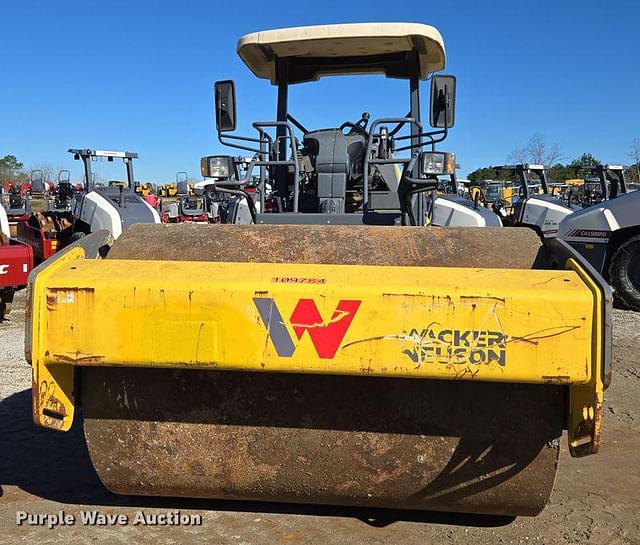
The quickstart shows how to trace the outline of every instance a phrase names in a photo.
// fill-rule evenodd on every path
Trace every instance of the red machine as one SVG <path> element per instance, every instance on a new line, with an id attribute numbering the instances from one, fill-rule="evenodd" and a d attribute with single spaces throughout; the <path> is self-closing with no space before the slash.
<path id="1" fill-rule="evenodd" d="M 17 228 L 17 237 L 20 241 L 29 245 L 33 248 L 33 253 L 36 264 L 49 258 L 69 242 L 72 231 L 72 217 L 70 213 L 57 214 L 49 212 L 34 213 L 25 221 L 18 223 Z"/>
<path id="2" fill-rule="evenodd" d="M 15 291 L 24 288 L 27 284 L 27 279 L 29 274 L 33 267 L 33 252 L 30 246 L 13 239 L 8 238 L 5 234 L 0 232 L 0 323 L 10 311 Z"/>
<path id="3" fill-rule="evenodd" d="M 163 211 L 161 218 L 162 223 L 180 223 L 184 222 L 199 223 L 209 223 L 209 216 L 206 209 L 206 202 L 203 196 L 182 196 L 179 201 L 170 204 L 167 211 Z"/>
<path id="4" fill-rule="evenodd" d="M 155 209 L 157 209 L 158 205 L 159 199 L 156 195 L 152 194 L 147 194 L 149 195 L 143 195 L 142 198 Z"/>
<path id="5" fill-rule="evenodd" d="M 28 196 L 23 196 L 17 192 L 12 192 L 7 195 L 3 195 L 0 204 L 3 207 L 9 223 L 9 237 L 16 237 L 17 231 L 17 227 L 20 223 L 28 220 L 31 213 L 31 204 Z"/>
<path id="6" fill-rule="evenodd" d="M 70 183 L 68 170 L 63 170 L 59 172 L 57 185 L 43 180 L 41 171 L 35 169 L 32 173 L 32 188 L 41 192 L 46 204 L 46 210 L 42 212 L 32 212 L 22 221 L 18 223 L 15 235 L 21 242 L 28 244 L 32 247 L 34 255 L 34 262 L 38 264 L 52 256 L 56 252 L 69 243 L 72 234 L 73 218 L 71 211 L 73 197 L 74 193 Z"/>

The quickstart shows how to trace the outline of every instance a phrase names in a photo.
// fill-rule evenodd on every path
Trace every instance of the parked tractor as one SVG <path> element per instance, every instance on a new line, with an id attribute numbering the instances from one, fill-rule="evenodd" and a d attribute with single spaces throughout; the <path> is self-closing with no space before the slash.
<path id="1" fill-rule="evenodd" d="M 70 185 L 58 186 L 59 197 L 65 196 L 63 208 L 31 214 L 26 221 L 21 223 L 18 230 L 18 238 L 33 247 L 36 262 L 42 262 L 67 245 L 90 233 L 100 230 L 107 230 L 115 239 L 129 226 L 138 223 L 160 223 L 159 215 L 154 208 L 136 194 L 134 190 L 133 160 L 139 156 L 135 153 L 127 152 L 83 149 L 69 149 L 75 159 L 84 161 L 84 185 L 81 191 L 73 191 Z M 96 183 L 91 170 L 91 162 L 97 159 L 104 159 L 111 162 L 115 159 L 121 159 L 126 167 L 127 181 L 112 181 L 105 187 Z"/>
<path id="2" fill-rule="evenodd" d="M 6 315 L 10 313 L 15 292 L 26 287 L 28 276 L 33 267 L 33 253 L 31 247 L 11 237 L 9 221 L 5 209 L 0 205 L 0 323 L 4 320 Z"/>
<path id="3" fill-rule="evenodd" d="M 628 192 L 623 167 L 615 165 L 594 165 L 583 168 L 596 177 L 599 183 L 599 202 L 573 213 L 561 222 L 558 229 L 558 238 L 562 239 L 578 252 L 599 272 L 607 279 L 614 289 L 616 298 L 627 308 L 640 311 L 640 192 L 636 191 Z"/>

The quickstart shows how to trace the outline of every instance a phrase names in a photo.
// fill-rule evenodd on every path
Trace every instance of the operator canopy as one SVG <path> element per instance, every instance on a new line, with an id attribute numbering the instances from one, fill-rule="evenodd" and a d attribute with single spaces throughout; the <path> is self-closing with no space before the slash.
<path id="1" fill-rule="evenodd" d="M 249 68 L 257 77 L 269 79 L 272 84 L 277 84 L 276 59 L 286 60 L 287 68 L 287 83 L 298 83 L 318 80 L 321 76 L 344 74 L 363 74 L 384 73 L 387 77 L 408 78 L 417 76 L 421 79 L 426 79 L 429 73 L 443 69 L 447 63 L 443 39 L 438 30 L 432 26 L 416 23 L 358 23 L 352 24 L 321 25 L 270 30 L 248 34 L 240 38 L 237 47 L 238 54 Z"/>

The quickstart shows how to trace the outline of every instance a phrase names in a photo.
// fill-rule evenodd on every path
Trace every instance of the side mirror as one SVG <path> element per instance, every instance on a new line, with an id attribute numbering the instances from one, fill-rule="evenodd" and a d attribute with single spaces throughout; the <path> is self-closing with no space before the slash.
<path id="1" fill-rule="evenodd" d="M 235 83 L 231 80 L 219 81 L 214 84 L 214 95 L 215 105 L 216 127 L 218 132 L 230 132 L 236 130 Z"/>
<path id="2" fill-rule="evenodd" d="M 447 75 L 432 76 L 431 93 L 430 118 L 430 125 L 435 128 L 453 128 L 455 120 L 455 106 L 456 80 L 455 76 Z"/>

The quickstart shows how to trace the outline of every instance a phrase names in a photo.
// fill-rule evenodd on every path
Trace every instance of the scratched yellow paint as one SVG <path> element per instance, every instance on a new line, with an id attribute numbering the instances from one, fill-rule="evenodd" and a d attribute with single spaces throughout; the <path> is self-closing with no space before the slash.
<path id="1" fill-rule="evenodd" d="M 55 263 L 41 271 L 36 277 L 35 284 L 28 286 L 29 300 L 27 304 L 27 317 L 25 345 L 26 357 L 32 362 L 32 393 L 33 415 L 34 422 L 44 427 L 65 431 L 70 429 L 73 421 L 75 409 L 74 402 L 74 370 L 72 366 L 64 365 L 45 365 L 43 356 L 47 340 L 44 335 L 41 309 L 45 307 L 43 284 L 47 283 L 50 276 L 69 263 L 75 264 L 80 259 L 84 257 L 84 251 L 79 248 L 74 248 L 59 256 Z"/>
<path id="2" fill-rule="evenodd" d="M 590 381 L 593 333 L 593 294 L 573 271 L 541 271 L 398 267 L 171 262 L 152 262 L 73 260 L 61 266 L 35 287 L 33 311 L 39 334 L 37 359 L 47 365 L 108 365 L 190 367 L 285 372 L 299 372 L 543 383 L 586 383 Z M 344 313 L 335 312 L 340 301 L 361 301 L 332 358 L 319 357 L 310 329 L 326 330 L 328 324 L 344 319 Z M 273 300 L 294 350 L 287 358 L 279 355 L 253 299 Z M 303 323 L 299 339 L 290 317 L 301 299 L 312 299 L 322 319 L 317 323 Z"/>
<path id="3" fill-rule="evenodd" d="M 574 456 L 583 456 L 596 453 L 599 449 L 604 397 L 604 386 L 602 374 L 603 369 L 604 317 L 604 300 L 600 289 L 580 264 L 571 258 L 567 265 L 575 271 L 591 290 L 594 296 L 593 309 L 594 320 L 601 324 L 601 333 L 593 336 L 590 380 L 587 384 L 572 384 L 569 389 L 568 434 L 570 452 Z"/>

